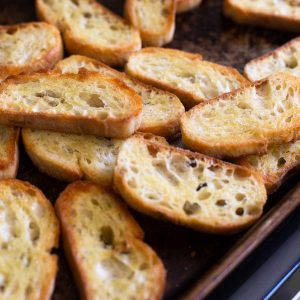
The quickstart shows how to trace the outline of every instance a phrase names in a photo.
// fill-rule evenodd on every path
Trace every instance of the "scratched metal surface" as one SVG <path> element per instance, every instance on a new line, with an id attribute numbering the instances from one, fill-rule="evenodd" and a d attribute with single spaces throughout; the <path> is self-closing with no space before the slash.
<path id="1" fill-rule="evenodd" d="M 177 27 L 174 40 L 167 46 L 194 52 L 199 52 L 203 54 L 205 59 L 235 67 L 242 71 L 244 64 L 251 59 L 282 44 L 294 36 L 291 34 L 236 25 L 221 15 L 222 0 L 204 0 L 203 5 L 191 12 L 177 17 Z M 212 266 L 226 254 L 235 244 L 244 233 L 226 237 L 204 234 L 148 218 L 136 213 L 134 214 L 146 233 L 146 241 L 156 250 L 163 261 L 168 272 L 167 285 L 164 299 L 174 299 L 186 290 Z M 53 203 L 66 184 L 53 179 L 39 172 L 32 164 L 21 145 L 20 167 L 17 178 L 26 180 L 39 187 Z M 12 24 L 29 21 L 36 20 L 34 9 L 34 0 L 18 0 L 14 1 L 0 0 L 0 24 Z M 59 269 L 53 299 L 58 300 L 70 300 L 78 299 L 78 293 L 64 256 L 63 252 L 60 248 L 57 252 L 59 256 Z M 266 210 L 273 206 L 281 196 L 294 185 L 298 178 L 294 177 L 275 194 L 267 206 Z M 116 0 L 103 0 L 102 3 L 121 15 L 124 1 Z"/>

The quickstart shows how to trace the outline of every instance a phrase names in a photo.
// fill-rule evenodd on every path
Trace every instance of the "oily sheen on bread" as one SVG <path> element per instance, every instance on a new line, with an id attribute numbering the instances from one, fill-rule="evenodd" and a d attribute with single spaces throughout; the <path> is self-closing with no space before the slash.
<path id="1" fill-rule="evenodd" d="M 119 149 L 124 140 L 103 138 L 90 135 L 82 135 L 68 134 L 49 131 L 28 129 L 22 129 L 22 133 L 23 143 L 27 153 L 37 168 L 41 171 L 52 177 L 62 180 L 70 182 L 82 179 L 89 180 L 107 187 L 112 187 L 113 173 L 116 162 Z M 163 144 L 168 144 L 164 138 L 148 134 L 136 134 L 144 139 Z"/>
<path id="2" fill-rule="evenodd" d="M 288 73 L 295 76 L 300 77 L 300 38 L 295 38 L 282 46 L 260 57 L 254 59 L 249 62 L 245 65 L 244 72 L 246 76 L 249 80 L 254 81 L 260 80 L 273 74 L 277 72 L 283 72 Z"/>
<path id="3" fill-rule="evenodd" d="M 215 97 L 238 88 L 249 83 L 237 70 L 206 61 L 203 61 L 201 55 L 186 52 L 178 50 L 161 48 L 145 48 L 140 51 L 133 53 L 130 57 L 126 66 L 126 72 L 130 75 L 140 80 L 159 88 L 167 90 L 177 95 L 186 107 L 189 108 L 199 103 Z"/>
<path id="4" fill-rule="evenodd" d="M 280 186 L 282 182 L 285 178 L 288 173 L 298 170 L 300 162 L 300 140 L 296 140 L 298 141 L 288 143 L 284 143 L 279 145 L 275 145 L 269 148 L 266 154 L 262 155 L 253 155 L 245 156 L 235 161 L 237 163 L 252 169 L 257 172 L 259 172 L 262 174 L 268 193 L 272 193 Z"/>
<path id="5" fill-rule="evenodd" d="M 41 129 L 46 129 L 74 133 L 94 134 L 106 137 L 115 137 L 124 138 L 133 134 L 140 124 L 142 109 L 142 102 L 139 96 L 120 81 L 94 73 L 84 72 L 80 74 L 43 73 L 19 76 L 6 80 L 0 87 L 0 124 Z"/>
<path id="6" fill-rule="evenodd" d="M 57 268 L 57 256 L 50 253 L 52 249 L 58 246 L 59 234 L 59 225 L 55 215 L 54 210 L 51 204 L 45 197 L 40 190 L 28 183 L 13 179 L 0 180 L 1 201 L 0 225 L 1 230 L 0 239 L 0 270 L 1 288 L 0 295 L 1 299 L 20 299 L 43 300 L 50 300 L 54 285 Z"/>
<path id="7" fill-rule="evenodd" d="M 140 31 L 141 36 L 144 46 L 155 46 L 159 47 L 170 42 L 174 36 L 175 28 L 176 0 L 154 0 L 150 1 L 146 0 L 126 0 L 125 5 L 125 15 L 132 25 Z"/>
<path id="8" fill-rule="evenodd" d="M 59 31 L 53 26 L 49 24 L 41 22 L 32 22 L 14 25 L 0 26 L 0 81 L 3 80 L 9 76 L 52 68 L 63 56 L 63 47 L 61 37 Z"/>
<path id="9" fill-rule="evenodd" d="M 89 71 L 98 72 L 103 75 L 118 79 L 124 82 L 129 87 L 142 97 L 143 108 L 141 124 L 138 130 L 142 132 L 152 133 L 156 135 L 163 136 L 169 139 L 176 139 L 180 133 L 179 122 L 180 117 L 184 112 L 184 108 L 178 97 L 170 93 L 142 83 L 129 76 L 122 72 L 119 72 L 98 61 L 83 56 L 73 55 L 61 61 L 56 65 L 55 70 L 64 73 L 78 73 L 81 67 Z"/>
<path id="10" fill-rule="evenodd" d="M 92 183 L 84 182 L 77 182 L 68 186 L 59 197 L 56 203 L 56 211 L 61 223 L 64 248 L 69 262 L 83 299 L 108 299 L 156 300 L 161 299 L 165 283 L 165 272 L 162 262 L 153 250 L 143 242 L 143 232 L 116 195 Z"/>
<path id="11" fill-rule="evenodd" d="M 245 24 L 257 25 L 274 29 L 284 30 L 298 32 L 300 31 L 300 8 L 298 0 L 284 0 L 280 1 L 272 0 L 260 0 L 256 1 L 250 0 L 224 0 L 224 14 L 238 23 Z"/>
<path id="12" fill-rule="evenodd" d="M 181 120 L 181 124 L 183 143 L 189 148 L 212 156 L 229 158 L 252 154 L 262 154 L 266 153 L 269 146 L 297 140 L 299 136 L 300 121 L 299 117 L 300 113 L 300 79 L 296 77 L 283 73 L 276 73 L 266 79 L 259 81 L 230 93 L 224 95 L 195 107 L 184 115 Z"/>
<path id="13" fill-rule="evenodd" d="M 138 31 L 123 19 L 118 16 L 106 8 L 95 0 L 36 0 L 36 6 L 37 14 L 39 18 L 58 27 L 62 34 L 66 48 L 69 53 L 83 55 L 100 60 L 109 65 L 116 66 L 124 65 L 131 52 L 141 49 L 141 39 Z"/>
<path id="14" fill-rule="evenodd" d="M 266 199 L 266 191 L 261 177 L 254 172 L 242 167 L 223 162 L 213 158 L 174 147 L 160 145 L 143 140 L 137 137 L 131 137 L 121 146 L 114 174 L 114 183 L 118 191 L 130 206 L 147 215 L 168 220 L 174 223 L 184 225 L 202 231 L 214 233 L 225 234 L 239 231 L 249 226 L 261 216 Z"/>

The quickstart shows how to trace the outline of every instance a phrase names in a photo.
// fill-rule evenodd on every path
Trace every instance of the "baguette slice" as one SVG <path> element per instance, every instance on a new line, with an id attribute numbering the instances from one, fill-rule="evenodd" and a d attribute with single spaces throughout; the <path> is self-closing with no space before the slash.
<path id="1" fill-rule="evenodd" d="M 284 73 L 277 73 L 264 80 L 257 82 L 228 94 L 223 95 L 206 103 L 200 104 L 182 116 L 181 124 L 183 143 L 189 148 L 212 156 L 229 158 L 252 154 L 263 154 L 267 152 L 268 147 L 274 144 L 279 144 L 299 139 L 300 119 L 300 79 Z"/>
<path id="2" fill-rule="evenodd" d="M 0 82 L 9 76 L 52 68 L 63 56 L 63 47 L 61 37 L 59 31 L 54 26 L 41 22 L 34 22 L 8 26 L 0 26 Z"/>
<path id="3" fill-rule="evenodd" d="M 54 286 L 55 278 L 57 270 L 57 256 L 51 254 L 52 249 L 58 246 L 59 230 L 59 225 L 55 215 L 53 207 L 40 190 L 28 183 L 13 179 L 0 181 L 1 198 L 0 205 L 1 209 L 0 218 L 0 226 L 1 230 L 0 239 L 1 246 L 0 251 L 1 299 L 19 299 L 42 300 L 50 299 Z"/>
<path id="4" fill-rule="evenodd" d="M 126 72 L 136 78 L 147 83 L 155 86 L 159 88 L 165 89 L 177 95 L 186 107 L 189 108 L 199 103 L 238 88 L 248 83 L 246 79 L 234 69 L 209 62 L 201 60 L 201 55 L 197 54 L 193 54 L 178 50 L 157 48 L 145 48 L 140 51 L 132 54 L 126 66 Z"/>
<path id="5" fill-rule="evenodd" d="M 246 0 L 241 1 L 239 0 L 224 0 L 224 14 L 238 23 L 256 25 L 269 28 L 283 30 L 298 32 L 300 31 L 300 8 L 298 0 L 285 0 L 281 1 L 271 0 L 262 0 L 258 1 Z"/>
<path id="6" fill-rule="evenodd" d="M 254 81 L 260 80 L 269 76 L 274 73 L 279 72 L 284 72 L 300 77 L 300 38 L 296 38 L 287 43 L 275 50 L 255 59 L 254 59 L 247 63 L 244 69 L 244 73 L 249 80 Z"/>
<path id="7" fill-rule="evenodd" d="M 17 173 L 19 161 L 19 150 L 18 146 L 19 136 L 19 129 L 3 126 L 0 125 L 0 179 L 15 178 Z"/>
<path id="8" fill-rule="evenodd" d="M 79 69 L 84 68 L 90 71 L 98 72 L 106 76 L 112 77 L 121 80 L 129 87 L 142 97 L 143 107 L 142 119 L 139 131 L 156 134 L 171 139 L 177 138 L 180 133 L 179 122 L 180 117 L 184 112 L 184 108 L 177 96 L 167 92 L 142 83 L 126 75 L 125 73 L 117 71 L 100 62 L 83 56 L 73 55 L 59 62 L 56 66 L 56 70 L 63 73 L 78 73 Z"/>
<path id="9" fill-rule="evenodd" d="M 37 14 L 40 19 L 57 26 L 62 33 L 66 48 L 69 53 L 85 55 L 102 61 L 107 64 L 115 66 L 119 66 L 124 65 L 131 52 L 141 49 L 141 41 L 139 33 L 136 29 L 131 26 L 124 20 L 94 0 L 36 0 L 36 6 Z"/>
<path id="10" fill-rule="evenodd" d="M 179 13 L 184 13 L 191 10 L 195 8 L 201 4 L 202 0 L 177 0 L 177 6 L 176 11 L 179 15 Z"/>
<path id="11" fill-rule="evenodd" d="M 143 234 L 142 230 L 129 213 L 118 198 L 113 194 L 94 184 L 86 182 L 77 182 L 68 186 L 58 199 L 56 203 L 56 210 L 61 223 L 65 251 L 81 293 L 82 299 L 94 300 L 99 299 L 112 299 L 153 300 L 161 298 L 165 283 L 165 272 L 162 262 L 156 254 L 149 246 L 142 242 Z"/>
<path id="12" fill-rule="evenodd" d="M 286 175 L 286 174 L 299 168 L 300 162 L 300 140 L 289 143 L 285 143 L 280 145 L 276 145 L 268 149 L 267 154 L 261 156 L 255 155 L 246 156 L 239 159 L 235 162 L 252 169 L 262 174 L 268 193 L 272 193 L 280 186 Z"/>
<path id="13" fill-rule="evenodd" d="M 140 125 L 142 109 L 142 102 L 140 97 L 119 80 L 107 77 L 94 73 L 84 72 L 80 74 L 70 74 L 46 73 L 18 76 L 14 78 L 6 80 L 0 87 L 0 123 L 15 126 L 54 130 L 73 133 L 80 133 L 93 134 L 108 137 L 115 137 L 124 138 L 131 135 Z"/>
<path id="14" fill-rule="evenodd" d="M 249 226 L 261 216 L 266 199 L 266 191 L 261 177 L 254 172 L 239 166 L 223 162 L 213 158 L 178 148 L 165 146 L 149 142 L 136 137 L 128 139 L 121 147 L 114 174 L 114 182 L 118 191 L 129 205 L 141 212 L 154 217 L 161 217 L 175 223 L 184 225 L 202 231 L 224 234 L 236 232 Z"/>
<path id="15" fill-rule="evenodd" d="M 136 27 L 140 32 L 143 43 L 146 46 L 155 46 L 159 47 L 170 42 L 173 38 L 175 30 L 176 0 L 154 0 L 150 1 L 144 0 L 126 0 L 125 5 L 125 12 L 126 18 L 130 21 L 132 25 Z"/>
<path id="16" fill-rule="evenodd" d="M 119 149 L 124 140 L 116 139 L 109 139 L 97 137 L 89 135 L 83 135 L 67 134 L 49 131 L 26 129 L 22 129 L 22 133 L 23 143 L 27 153 L 38 169 L 52 177 L 62 180 L 70 182 L 81 179 L 86 179 L 100 184 L 103 186 L 112 187 L 113 172 L 116 162 Z M 156 142 L 164 144 L 168 144 L 164 138 L 147 134 L 137 134 L 145 139 L 149 139 Z"/>

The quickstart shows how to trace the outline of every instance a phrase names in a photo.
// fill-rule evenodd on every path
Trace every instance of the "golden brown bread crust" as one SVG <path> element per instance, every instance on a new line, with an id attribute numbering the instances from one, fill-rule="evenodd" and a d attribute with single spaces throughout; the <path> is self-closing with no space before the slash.
<path id="1" fill-rule="evenodd" d="M 195 8 L 199 5 L 201 4 L 202 0 L 177 0 L 177 7 L 176 11 L 178 14 L 183 13 L 184 13 L 191 10 Z"/>
<path id="2" fill-rule="evenodd" d="M 283 45 L 279 47 L 274 50 L 268 52 L 264 54 L 257 58 L 255 58 L 247 63 L 244 68 L 244 74 L 250 81 L 254 81 L 255 80 L 251 80 L 251 76 L 249 68 L 251 68 L 251 65 L 256 64 L 260 64 L 261 61 L 263 61 L 269 57 L 274 57 L 274 60 L 277 56 L 277 53 L 289 48 L 293 46 L 294 43 L 299 43 L 300 41 L 300 37 L 298 37 L 291 40 Z"/>
<path id="3" fill-rule="evenodd" d="M 60 20 L 58 16 L 53 12 L 44 4 L 42 0 L 36 0 L 36 12 L 39 19 L 47 22 L 54 25 L 59 28 L 62 33 L 65 44 L 66 49 L 69 53 L 74 54 L 78 54 L 87 56 L 101 61 L 108 65 L 115 66 L 123 66 L 127 61 L 129 56 L 132 52 L 137 51 L 141 49 L 141 41 L 140 36 L 138 31 L 136 30 L 134 38 L 128 45 L 127 47 L 95 47 L 92 43 L 88 43 L 80 38 L 76 37 L 73 32 L 71 27 L 70 27 Z M 95 11 L 100 9 L 109 15 L 113 15 L 115 19 L 116 18 L 122 20 L 122 22 L 127 22 L 96 1 L 88 0 L 94 7 Z"/>
<path id="4" fill-rule="evenodd" d="M 16 179 L 6 179 L 0 181 L 2 185 L 6 185 L 12 187 L 16 186 L 16 189 L 33 196 L 47 211 L 50 211 L 53 217 L 52 221 L 54 226 L 49 233 L 44 232 L 40 233 L 44 235 L 44 243 L 38 246 L 45 251 L 45 255 L 44 259 L 48 264 L 47 268 L 48 276 L 41 286 L 41 291 L 40 295 L 39 300 L 47 300 L 51 299 L 51 296 L 54 289 L 55 279 L 58 268 L 58 257 L 55 255 L 49 253 L 53 248 L 57 248 L 59 243 L 59 233 L 60 233 L 58 220 L 56 219 L 54 209 L 50 202 L 44 195 L 41 190 L 29 183 Z M 40 274 L 37 274 L 38 277 Z"/>
<path id="5" fill-rule="evenodd" d="M 89 286 L 89 281 L 87 276 L 84 272 L 81 266 L 80 261 L 76 254 L 77 252 L 77 244 L 74 238 L 70 229 L 68 229 L 67 224 L 62 222 L 63 214 L 59 212 L 60 208 L 56 208 L 58 216 L 62 223 L 62 227 L 63 245 L 65 254 L 72 271 L 72 276 L 74 277 L 76 284 L 79 289 L 80 294 L 80 298 L 86 300 L 94 300 L 91 290 Z M 156 276 L 157 280 L 161 284 L 156 286 L 156 290 L 151 297 L 144 300 L 158 300 L 162 298 L 164 292 L 165 280 L 165 271 L 162 266 L 162 269 L 158 272 L 156 272 Z M 140 241 L 136 239 L 134 242 L 136 247 L 142 248 L 142 251 L 148 250 L 150 252 L 149 255 L 153 255 L 152 251 L 149 247 L 145 248 L 145 244 Z"/>
<path id="6" fill-rule="evenodd" d="M 75 169 L 66 164 L 63 165 L 63 171 L 62 168 L 62 164 L 58 163 L 55 167 L 55 161 L 48 159 L 42 155 L 37 151 L 31 150 L 35 148 L 34 141 L 29 138 L 27 130 L 22 130 L 21 132 L 23 144 L 25 148 L 26 152 L 34 164 L 40 171 L 50 176 L 58 179 L 64 181 L 71 182 L 82 179 L 83 175 L 84 175 L 80 169 Z"/>
<path id="7" fill-rule="evenodd" d="M 45 281 L 42 287 L 41 297 L 40 300 L 46 300 L 51 299 L 55 284 L 55 280 L 58 269 L 58 259 L 57 255 L 53 255 L 46 257 L 49 262 L 48 271 L 49 269 L 49 277 Z M 41 190 L 27 182 L 22 181 L 14 179 L 10 182 L 15 181 L 12 183 L 17 185 L 23 189 L 28 190 L 29 195 L 32 189 L 34 189 L 36 194 L 36 198 L 42 205 L 47 207 L 47 209 L 53 213 L 53 216 L 55 216 L 54 208 L 51 204 L 49 200 L 46 198 Z M 46 250 L 50 252 L 53 248 L 57 248 L 59 244 L 60 229 L 58 221 L 56 218 L 52 221 L 56 223 L 55 231 L 48 233 L 48 238 L 49 236 L 48 242 L 45 246 Z M 9 179 L 8 182 L 9 184 Z M 47 233 L 42 233 L 45 234 Z"/>
<path id="8" fill-rule="evenodd" d="M 8 142 L 6 151 L 8 155 L 6 159 L 0 158 L 0 178 L 2 179 L 11 178 L 15 178 L 17 174 L 19 162 L 19 149 L 18 145 L 19 139 L 19 131 L 21 130 L 14 128 L 9 128 L 9 130 L 13 130 Z"/>
<path id="9" fill-rule="evenodd" d="M 48 258 L 49 264 L 47 270 L 48 268 L 49 275 L 47 279 L 45 280 L 43 285 L 41 289 L 41 296 L 39 300 L 49 300 L 52 298 L 52 294 L 54 290 L 55 284 L 56 275 L 58 270 L 58 257 L 53 255 L 52 254 L 50 258 Z"/>
<path id="10" fill-rule="evenodd" d="M 108 48 L 98 48 L 88 44 L 77 38 L 72 34 L 72 30 L 66 30 L 64 34 L 64 38 L 66 49 L 69 53 L 74 54 L 78 54 L 87 56 L 101 61 L 111 66 L 123 66 L 127 61 L 129 56 L 134 52 L 139 50 L 140 46 L 136 42 L 132 42 L 132 44 L 127 47 L 110 49 Z"/>
<path id="11" fill-rule="evenodd" d="M 69 208 L 76 199 L 74 199 L 77 194 L 81 192 L 88 192 L 91 188 L 95 188 L 102 192 L 113 194 L 115 198 L 118 198 L 112 191 L 97 184 L 87 181 L 76 181 L 76 182 L 69 184 L 64 191 L 62 191 L 57 200 L 55 206 L 55 210 L 59 216 L 63 216 L 63 218 L 59 218 L 61 225 L 65 225 L 67 230 L 69 222 L 68 224 L 68 218 L 74 217 L 70 211 Z M 144 233 L 142 229 L 129 212 L 124 202 L 120 201 L 116 201 L 116 205 L 124 214 L 126 222 L 130 223 L 131 230 L 125 234 L 130 235 L 138 239 L 143 240 L 144 238 Z"/>
<path id="12" fill-rule="evenodd" d="M 300 166 L 300 162 L 299 160 L 289 161 L 286 163 L 284 167 L 280 167 L 280 171 L 276 172 L 267 172 L 265 173 L 258 169 L 253 166 L 249 160 L 250 156 L 244 156 L 234 160 L 234 163 L 244 166 L 256 172 L 260 173 L 264 181 L 268 194 L 271 194 L 275 192 L 282 184 L 285 181 L 290 177 L 299 172 Z"/>
<path id="13" fill-rule="evenodd" d="M 254 153 L 259 155 L 263 154 L 267 152 L 267 140 L 262 138 L 258 139 L 254 139 L 245 143 L 239 142 L 239 146 L 236 145 L 236 141 L 232 141 L 231 143 L 227 142 L 226 150 L 223 145 L 219 146 L 215 145 L 213 147 L 208 143 L 202 140 L 200 141 L 194 133 L 194 131 L 185 124 L 187 118 L 193 113 L 193 109 L 192 109 L 182 116 L 181 121 L 181 125 L 182 141 L 185 146 L 190 149 L 198 152 L 218 158 L 222 158 L 229 159 L 233 157 L 239 157 L 245 155 L 245 148 L 247 148 L 247 152 L 250 154 Z M 217 101 L 221 98 L 226 97 L 227 93 L 221 96 L 204 103 L 201 103 L 194 107 L 195 109 L 205 105 L 209 105 L 213 101 Z"/>
<path id="14" fill-rule="evenodd" d="M 260 172 L 256 169 L 248 162 L 247 157 L 247 156 L 240 158 L 236 160 L 233 161 L 238 164 L 248 168 L 254 171 L 255 172 L 259 172 L 263 178 L 268 194 L 271 194 L 277 190 L 281 185 L 286 178 L 288 173 L 292 171 L 297 171 L 294 169 L 299 169 L 300 165 L 299 162 L 294 162 L 296 163 L 292 166 L 287 167 L 289 168 L 284 168 L 284 170 L 282 170 L 282 172 L 281 176 L 277 176 L 276 174 L 269 174 L 266 176 L 261 172 Z"/>
<path id="15" fill-rule="evenodd" d="M 46 22 L 51 24 L 58 28 L 58 29 L 61 33 L 63 29 L 62 26 L 61 21 L 57 15 L 50 9 L 44 4 L 42 0 L 36 0 L 35 3 L 35 9 L 38 20 Z"/>
<path id="16" fill-rule="evenodd" d="M 257 216 L 248 222 L 240 222 L 223 223 L 221 227 L 217 222 L 208 224 L 208 223 L 200 219 L 190 218 L 183 218 L 174 213 L 167 207 L 159 206 L 155 206 L 148 202 L 141 201 L 139 197 L 124 178 L 122 168 L 118 162 L 114 172 L 114 184 L 117 190 L 130 206 L 140 212 L 158 219 L 167 220 L 175 224 L 189 227 L 199 231 L 216 234 L 224 234 L 224 235 L 236 233 L 247 228 L 259 218 L 262 212 Z M 252 171 L 246 167 L 236 165 L 226 162 L 198 153 L 176 147 L 154 144 L 150 142 L 145 142 L 152 148 L 154 153 L 162 151 L 168 151 L 189 157 L 192 161 L 203 160 L 207 162 L 213 162 L 213 165 L 217 167 L 221 167 L 225 165 L 233 170 L 238 170 L 244 174 L 252 174 L 259 183 L 263 184 L 263 180 L 260 173 Z"/>
<path id="17" fill-rule="evenodd" d="M 206 102 L 201 103 L 194 107 L 183 115 L 180 122 L 183 143 L 190 149 L 219 158 L 226 158 L 226 159 L 254 154 L 261 155 L 267 153 L 269 145 L 294 141 L 299 139 L 300 122 L 296 127 L 270 131 L 268 133 L 268 138 L 261 135 L 243 142 L 239 140 L 237 145 L 237 140 L 233 140 L 230 142 L 226 141 L 226 145 L 221 143 L 212 145 L 203 140 L 200 140 L 194 132 L 193 129 L 188 126 L 187 121 L 193 113 L 202 107 L 224 99 L 230 102 L 235 95 L 250 87 L 258 87 L 268 81 L 269 77 L 265 79 L 251 83 L 237 90 L 222 95 Z M 299 79 L 293 76 L 282 73 L 279 74 L 272 77 L 274 78 L 279 77 L 287 79 L 296 86 L 300 87 L 300 83 Z"/>
<path id="18" fill-rule="evenodd" d="M 169 85 L 165 84 L 158 80 L 151 79 L 147 77 L 138 75 L 138 74 L 131 72 L 129 72 L 129 74 L 146 83 L 150 85 L 152 85 L 158 88 L 163 89 L 178 96 L 186 108 L 189 109 L 202 102 L 205 99 L 201 98 L 195 97 L 193 93 L 180 89 L 173 85 Z M 233 68 L 227 67 L 232 76 L 237 76 L 242 84 L 247 84 L 249 83 L 237 70 Z M 219 65 L 212 63 L 209 64 L 214 65 L 217 67 Z"/>
<path id="19" fill-rule="evenodd" d="M 119 145 L 118 147 L 109 147 L 110 151 L 108 154 L 111 163 L 104 168 L 96 164 L 106 158 L 104 158 L 101 153 L 101 146 L 105 148 L 101 143 L 88 147 L 91 152 L 95 151 L 95 157 L 97 154 L 98 158 L 95 163 L 92 161 L 93 168 L 86 169 L 82 164 L 85 151 L 84 149 L 76 148 L 71 150 L 77 153 L 78 150 L 78 155 L 73 162 L 72 157 L 70 153 L 67 159 L 62 160 L 51 157 L 51 154 L 56 155 L 60 155 L 52 150 L 46 151 L 39 148 L 39 145 L 44 141 L 40 141 L 33 137 L 33 132 L 29 129 L 21 129 L 23 142 L 26 152 L 36 167 L 42 172 L 57 179 L 69 182 L 73 182 L 77 180 L 87 180 L 99 184 L 103 187 L 112 187 L 113 181 L 112 175 L 120 144 L 124 141 L 110 139 L 113 146 L 115 143 Z M 159 143 L 168 144 L 164 138 L 147 133 L 135 133 L 135 135 L 147 140 L 151 140 Z M 50 145 L 57 142 L 57 139 L 53 139 L 53 135 L 49 135 L 43 138 L 48 138 L 45 148 Z M 78 142 L 83 145 L 92 136 L 82 136 Z M 61 136 L 62 141 L 62 145 L 65 145 L 68 149 L 68 143 L 64 144 L 64 136 Z"/>
<path id="20" fill-rule="evenodd" d="M 179 120 L 177 119 L 173 119 L 166 125 L 168 126 L 162 126 L 159 124 L 156 126 L 150 126 L 148 127 L 144 126 L 139 128 L 138 131 L 139 132 L 147 133 L 151 133 L 155 135 L 164 137 L 169 141 L 173 141 L 179 138 L 181 134 L 180 133 L 180 127 Z"/>
<path id="21" fill-rule="evenodd" d="M 150 133 L 156 135 L 165 137 L 169 140 L 177 139 L 180 135 L 180 129 L 178 113 L 167 119 L 167 120 L 160 118 L 159 121 L 143 122 L 143 116 L 142 118 L 142 122 L 138 130 L 139 132 Z M 70 56 L 78 59 L 78 61 L 82 60 L 83 61 L 88 62 L 94 66 L 106 69 L 111 73 L 113 73 L 115 77 L 119 79 L 125 83 L 129 80 L 134 85 L 143 87 L 144 90 L 149 90 L 154 92 L 161 93 L 162 91 L 154 87 L 145 84 L 132 77 L 131 76 L 113 69 L 99 61 L 83 56 Z M 184 113 L 184 108 L 181 104 L 180 100 L 174 95 L 166 91 L 162 92 L 166 95 L 170 95 L 169 96 L 177 99 L 178 103 L 174 103 L 175 99 L 174 99 L 173 105 L 177 107 L 177 110 L 182 109 L 181 113 Z M 63 60 L 57 64 L 54 70 L 61 72 L 63 68 L 64 64 L 64 60 Z"/>
<path id="22" fill-rule="evenodd" d="M 139 51 L 143 51 L 143 53 L 154 53 L 154 55 L 157 51 L 158 53 L 162 50 L 166 53 L 171 56 L 181 56 L 183 55 L 188 58 L 192 60 L 202 60 L 203 58 L 202 54 L 200 53 L 196 53 L 188 52 L 172 48 L 166 48 L 150 47 L 146 47 Z"/>
<path id="23" fill-rule="evenodd" d="M 72 215 L 72 203 L 76 201 L 74 196 L 81 191 L 88 191 L 91 187 L 99 189 L 100 192 L 112 193 L 93 183 L 81 181 L 78 181 L 67 186 L 67 187 L 60 195 L 55 204 L 55 209 L 61 225 L 64 250 L 69 263 L 73 272 L 74 277 L 80 292 L 81 298 L 89 300 L 95 299 L 92 291 L 89 285 L 89 280 L 81 263 L 81 260 L 78 254 L 78 250 L 79 244 L 74 235 L 74 232 L 71 225 L 73 216 Z M 127 240 L 135 244 L 139 248 L 146 252 L 151 256 L 156 256 L 153 250 L 142 242 L 144 235 L 142 230 L 129 213 L 125 205 L 120 201 L 118 201 L 117 205 L 126 218 L 126 222 L 131 223 L 131 231 L 125 233 L 128 235 Z M 165 283 L 165 276 L 166 276 L 164 268 L 158 257 L 157 258 L 159 267 L 155 269 L 157 280 L 160 284 L 156 286 L 154 291 L 147 300 L 160 300 L 163 294 Z"/>
<path id="24" fill-rule="evenodd" d="M 14 186 L 18 189 L 22 190 L 30 195 L 34 194 L 36 200 L 44 207 L 55 217 L 55 215 L 54 208 L 49 200 L 48 200 L 40 189 L 28 182 L 17 179 L 5 179 L 0 181 L 2 185 Z M 55 229 L 47 234 L 47 239 L 45 239 L 45 243 L 41 246 L 48 251 L 52 250 L 53 248 L 57 248 L 59 244 L 59 223 L 57 219 L 53 218 L 52 222 L 56 225 L 54 227 Z"/>
<path id="25" fill-rule="evenodd" d="M 38 74 L 22 75 L 16 76 L 8 79 L 0 86 L 0 93 L 5 90 L 7 86 L 38 79 L 42 76 L 59 80 L 60 77 L 69 78 L 84 82 L 85 80 L 90 79 L 99 80 L 100 82 L 109 81 L 115 84 L 116 88 L 121 89 L 131 97 L 135 109 L 130 112 L 125 116 L 121 118 L 117 118 L 109 117 L 103 121 L 96 118 L 81 116 L 57 114 L 42 112 L 29 112 L 10 110 L 6 108 L 0 107 L 0 123 L 11 126 L 24 127 L 74 133 L 81 133 L 97 135 L 107 137 L 112 137 L 125 138 L 134 133 L 140 123 L 142 108 L 142 102 L 140 97 L 135 92 L 130 89 L 121 81 L 101 75 L 97 73 L 86 72 L 82 72 L 79 74 L 62 74 L 54 72 L 46 72 Z"/>
<path id="26" fill-rule="evenodd" d="M 268 14 L 262 10 L 258 11 L 251 11 L 246 9 L 242 6 L 243 1 L 239 2 L 242 4 L 240 6 L 232 3 L 231 0 L 224 0 L 224 5 L 223 9 L 224 15 L 232 19 L 236 22 L 242 24 L 247 24 L 260 26 L 269 28 L 289 31 L 296 32 L 300 32 L 300 20 L 292 16 L 286 15 L 288 16 L 277 14 Z"/>
<path id="27" fill-rule="evenodd" d="M 40 26 L 47 28 L 47 30 L 51 31 L 56 40 L 55 46 L 53 48 L 47 49 L 47 52 L 39 59 L 37 59 L 29 63 L 21 65 L 4 64 L 0 65 L 0 79 L 3 79 L 9 76 L 13 75 L 17 75 L 23 73 L 28 73 L 43 70 L 51 69 L 59 60 L 63 58 L 63 46 L 61 37 L 59 31 L 53 26 L 49 24 L 42 22 L 33 22 L 29 23 L 23 23 L 15 25 L 0 26 L 0 30 L 12 30 L 10 31 L 22 30 L 22 28 L 26 28 Z"/>
<path id="28" fill-rule="evenodd" d="M 171 6 L 168 12 L 167 22 L 164 29 L 159 32 L 152 31 L 144 29 L 140 26 L 138 18 L 135 9 L 134 2 L 137 0 L 126 0 L 125 4 L 125 8 L 124 12 L 126 17 L 131 23 L 134 26 L 139 29 L 142 39 L 144 46 L 154 46 L 159 47 L 164 45 L 170 42 L 173 38 L 175 30 L 176 3 L 176 0 L 172 0 Z"/>
<path id="29" fill-rule="evenodd" d="M 145 83 L 167 91 L 177 95 L 187 109 L 189 109 L 206 99 L 199 97 L 194 95 L 194 93 L 183 89 L 172 84 L 168 84 L 150 77 L 139 73 L 129 67 L 129 63 L 125 67 L 126 73 L 141 81 Z M 235 69 L 230 67 L 220 65 L 207 61 L 205 62 L 216 69 L 222 70 L 222 73 L 225 73 L 234 77 L 242 84 L 240 85 L 245 85 L 250 82 Z M 163 48 L 163 51 L 170 56 L 183 56 L 187 57 L 192 60 L 202 60 L 202 55 L 197 53 L 191 53 L 178 50 L 174 49 Z M 160 48 L 148 47 L 149 48 L 144 48 L 135 54 L 134 52 L 131 56 L 132 57 L 141 53 L 149 53 L 154 54 L 158 51 L 161 51 Z"/>

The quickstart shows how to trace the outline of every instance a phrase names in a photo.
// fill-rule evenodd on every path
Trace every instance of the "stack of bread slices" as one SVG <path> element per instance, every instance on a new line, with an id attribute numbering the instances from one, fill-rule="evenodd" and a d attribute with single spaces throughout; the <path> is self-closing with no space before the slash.
<path id="1" fill-rule="evenodd" d="M 188 10 L 202 2 L 181 0 L 149 1 L 127 0 L 125 4 L 126 21 L 94 0 L 36 0 L 37 15 L 43 21 L 0 27 L 0 178 L 0 244 L 0 299 L 50 299 L 54 287 L 58 257 L 51 251 L 58 246 L 60 226 L 64 249 L 83 299 L 159 299 L 163 296 L 166 279 L 166 271 L 160 258 L 143 240 L 144 232 L 130 214 L 126 205 L 144 214 L 207 233 L 230 234 L 246 229 L 261 217 L 268 194 L 277 189 L 287 173 L 300 164 L 300 42 L 297 38 L 273 52 L 249 62 L 245 67 L 245 77 L 235 69 L 204 60 L 201 54 L 167 48 L 149 47 L 141 49 L 142 45 L 160 46 L 170 41 L 174 33 L 175 13 Z M 34 164 L 41 172 L 70 184 L 57 199 L 55 209 L 38 188 L 16 179 L 19 159 L 18 148 L 19 130 L 26 151 Z M 187 149 L 175 147 L 173 142 L 181 138 Z M 125 72 L 118 71 L 111 66 L 123 66 Z M 63 59 L 64 47 L 70 55 Z M 233 1 L 227 1 L 226 11 Z"/>

